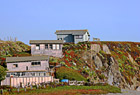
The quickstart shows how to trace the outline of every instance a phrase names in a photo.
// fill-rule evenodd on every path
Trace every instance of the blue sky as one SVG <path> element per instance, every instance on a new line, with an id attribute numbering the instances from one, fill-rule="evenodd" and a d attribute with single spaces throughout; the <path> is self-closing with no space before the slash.
<path id="1" fill-rule="evenodd" d="M 27 45 L 29 42 L 29 40 L 55 40 L 57 36 L 53 33 L 57 30 L 84 29 L 88 29 L 91 35 L 91 40 L 93 37 L 97 37 L 104 41 L 133 41 L 140 42 L 140 0 L 0 0 L 0 38 L 3 39 L 9 36 L 18 38 L 18 40 L 25 42 Z"/>

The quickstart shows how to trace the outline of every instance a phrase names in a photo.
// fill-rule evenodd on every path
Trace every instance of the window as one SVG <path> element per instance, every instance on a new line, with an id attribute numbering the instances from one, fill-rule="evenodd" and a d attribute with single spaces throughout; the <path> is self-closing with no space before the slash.
<path id="1" fill-rule="evenodd" d="M 35 76 L 35 73 L 33 72 L 32 71 L 31 76 Z"/>
<path id="2" fill-rule="evenodd" d="M 56 45 L 54 43 L 53 46 L 53 50 L 56 49 Z"/>
<path id="3" fill-rule="evenodd" d="M 39 76 L 39 73 L 37 72 L 36 71 L 35 76 Z"/>
<path id="4" fill-rule="evenodd" d="M 50 44 L 50 49 L 54 49 L 52 47 L 52 44 Z"/>
<path id="5" fill-rule="evenodd" d="M 26 66 L 26 70 L 28 70 L 28 66 Z"/>
<path id="6" fill-rule="evenodd" d="M 10 73 L 7 73 L 6 77 L 10 77 Z"/>
<path id="7" fill-rule="evenodd" d="M 13 68 L 17 68 L 18 66 L 18 64 L 13 64 Z"/>
<path id="8" fill-rule="evenodd" d="M 46 76 L 46 73 L 44 73 L 44 76 Z"/>
<path id="9" fill-rule="evenodd" d="M 61 51 L 61 45 L 60 43 L 59 48 Z"/>
<path id="10" fill-rule="evenodd" d="M 38 43 L 36 46 L 36 50 L 40 50 L 40 45 Z"/>
<path id="11" fill-rule="evenodd" d="M 22 71 L 21 76 L 25 76 L 25 72 L 23 72 Z"/>
<path id="12" fill-rule="evenodd" d="M 82 39 L 84 37 L 82 35 L 78 35 L 77 34 L 76 39 Z"/>
<path id="13" fill-rule="evenodd" d="M 59 46 L 61 45 L 57 44 L 57 50 L 61 49 L 60 48 Z"/>
<path id="14" fill-rule="evenodd" d="M 34 66 L 40 66 L 41 64 L 41 62 L 32 62 L 31 65 Z"/>
<path id="15" fill-rule="evenodd" d="M 45 44 L 45 49 L 48 49 L 48 44 Z"/>
<path id="16" fill-rule="evenodd" d="M 58 38 L 58 40 L 62 40 L 62 38 Z"/>
<path id="17" fill-rule="evenodd" d="M 42 72 L 41 71 L 40 76 L 44 76 L 44 73 Z"/>
<path id="18" fill-rule="evenodd" d="M 20 72 L 17 72 L 17 76 L 19 77 L 20 76 Z"/>

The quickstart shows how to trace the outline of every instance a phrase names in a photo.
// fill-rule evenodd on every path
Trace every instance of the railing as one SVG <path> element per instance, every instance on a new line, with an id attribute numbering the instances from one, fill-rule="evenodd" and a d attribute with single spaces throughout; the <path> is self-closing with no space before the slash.
<path id="1" fill-rule="evenodd" d="M 69 85 L 76 85 L 81 86 L 79 85 L 84 85 L 84 81 L 69 81 Z"/>

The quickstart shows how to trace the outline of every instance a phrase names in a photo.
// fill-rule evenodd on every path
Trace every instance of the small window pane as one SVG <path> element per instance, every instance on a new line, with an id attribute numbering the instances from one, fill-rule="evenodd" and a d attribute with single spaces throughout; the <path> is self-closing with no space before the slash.
<path id="1" fill-rule="evenodd" d="M 59 45 L 59 49 L 61 50 L 61 45 Z"/>
<path id="2" fill-rule="evenodd" d="M 54 49 L 52 47 L 52 44 L 50 44 L 50 49 Z"/>
<path id="3" fill-rule="evenodd" d="M 53 45 L 53 49 L 56 49 L 56 45 L 54 43 Z"/>
<path id="4" fill-rule="evenodd" d="M 45 49 L 48 49 L 48 44 L 45 44 Z"/>
<path id="5" fill-rule="evenodd" d="M 40 50 L 40 45 L 37 44 L 36 46 L 36 50 Z"/>
<path id="6" fill-rule="evenodd" d="M 32 62 L 31 65 L 33 66 L 37 66 L 41 65 L 41 62 Z"/>
<path id="7" fill-rule="evenodd" d="M 82 35 L 78 35 L 77 34 L 76 39 L 82 39 L 84 37 Z"/>
<path id="8" fill-rule="evenodd" d="M 13 68 L 17 68 L 18 66 L 18 64 L 13 64 Z"/>
<path id="9" fill-rule="evenodd" d="M 57 50 L 59 50 L 59 44 L 57 44 Z"/>

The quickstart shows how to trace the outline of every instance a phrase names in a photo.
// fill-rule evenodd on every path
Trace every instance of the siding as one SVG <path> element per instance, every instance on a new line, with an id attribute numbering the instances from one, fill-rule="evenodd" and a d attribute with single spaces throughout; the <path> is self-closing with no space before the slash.
<path id="1" fill-rule="evenodd" d="M 28 66 L 28 71 L 42 70 L 46 70 L 46 67 L 49 67 L 48 61 L 41 61 L 41 66 L 33 66 L 32 67 L 31 62 L 27 62 L 15 63 L 7 63 L 7 69 L 10 71 L 26 71 L 26 66 Z M 18 67 L 17 68 L 13 68 L 13 64 L 18 64 Z"/>
<path id="2" fill-rule="evenodd" d="M 70 34 L 57 34 L 57 39 L 63 38 L 61 39 L 65 41 L 63 42 L 69 42 L 67 43 L 71 42 L 78 43 L 78 42 L 89 41 L 89 39 L 88 32 L 84 33 L 86 34 L 77 34 L 78 35 L 83 35 L 83 38 L 81 39 L 76 39 L 75 35 L 76 36 L 76 34 L 74 35 Z"/>
<path id="3" fill-rule="evenodd" d="M 83 39 L 76 39 L 76 35 L 75 37 L 74 35 L 75 43 L 82 42 L 83 42 Z"/>
<path id="4" fill-rule="evenodd" d="M 45 49 L 45 44 L 40 44 L 40 50 L 36 50 L 36 45 L 35 44 L 31 44 L 31 54 L 34 55 L 48 55 L 58 57 L 62 57 L 62 53 L 63 55 L 62 50 L 63 45 L 62 44 L 58 44 L 62 46 L 59 47 L 62 47 L 58 50 L 54 49 L 56 50 L 52 49 Z M 57 45 L 56 43 L 55 45 Z"/>
<path id="5" fill-rule="evenodd" d="M 63 35 L 57 35 L 57 39 L 63 38 L 61 39 L 65 41 L 63 42 L 74 42 L 74 36 L 70 34 L 67 35 L 67 34 Z"/>
<path id="6" fill-rule="evenodd" d="M 27 86 L 29 82 L 33 84 L 37 83 L 38 84 L 43 82 L 47 83 L 48 82 L 53 82 L 53 77 L 51 76 L 48 76 L 44 77 L 13 77 L 9 78 L 11 77 L 7 78 L 1 82 L 1 85 L 9 85 L 13 87 L 21 86 L 20 85 L 20 83 L 23 83 L 24 87 L 26 84 Z"/>

